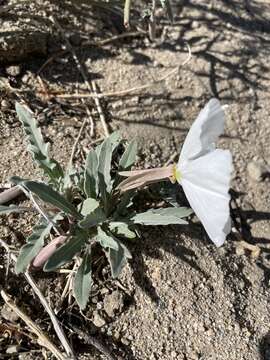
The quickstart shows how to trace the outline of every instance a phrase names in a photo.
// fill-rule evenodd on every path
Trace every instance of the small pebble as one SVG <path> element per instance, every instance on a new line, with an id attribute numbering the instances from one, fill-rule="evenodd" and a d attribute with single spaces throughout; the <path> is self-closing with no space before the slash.
<path id="1" fill-rule="evenodd" d="M 20 346 L 18 345 L 13 345 L 9 346 L 6 350 L 6 354 L 17 354 L 19 352 Z"/>
<path id="2" fill-rule="evenodd" d="M 15 77 L 19 75 L 21 73 L 21 69 L 19 65 L 12 65 L 7 67 L 6 68 L 6 73 L 11 76 Z"/>
<path id="3" fill-rule="evenodd" d="M 9 101 L 8 101 L 5 99 L 4 98 L 1 102 L 1 110 L 4 111 L 8 110 L 10 107 L 10 105 Z"/>
<path id="4" fill-rule="evenodd" d="M 104 319 L 98 312 L 99 311 L 94 311 L 93 314 L 93 322 L 96 327 L 103 327 L 106 323 Z"/>
<path id="5" fill-rule="evenodd" d="M 247 171 L 250 178 L 255 181 L 258 182 L 262 181 L 265 174 L 266 174 L 266 170 L 264 165 L 258 162 L 252 161 L 248 163 L 247 167 Z"/>
<path id="6" fill-rule="evenodd" d="M 8 321 L 12 322 L 16 322 L 19 318 L 19 317 L 15 312 L 10 309 L 8 305 L 4 304 L 4 305 L 1 310 L 1 314 L 2 318 L 3 318 Z"/>
<path id="7" fill-rule="evenodd" d="M 106 294 L 104 298 L 104 309 L 108 316 L 112 317 L 116 314 L 114 313 L 121 311 L 124 305 L 123 301 L 123 297 L 119 290 L 115 290 L 110 294 Z"/>

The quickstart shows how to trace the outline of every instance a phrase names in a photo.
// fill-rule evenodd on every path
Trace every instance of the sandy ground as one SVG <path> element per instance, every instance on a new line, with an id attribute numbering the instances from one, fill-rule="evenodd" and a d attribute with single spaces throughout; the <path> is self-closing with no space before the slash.
<path id="1" fill-rule="evenodd" d="M 35 178 L 41 177 L 39 170 L 34 167 L 26 151 L 24 136 L 14 110 L 15 97 L 20 94 L 35 111 L 45 137 L 50 141 L 52 153 L 63 164 L 67 162 L 81 123 L 87 115 L 84 104 L 79 100 L 40 97 L 42 87 L 36 76 L 39 69 L 50 56 L 60 50 L 64 43 L 60 35 L 47 24 L 46 15 L 53 10 L 74 48 L 89 77 L 95 78 L 102 93 L 114 93 L 153 82 L 168 74 L 187 58 L 187 42 L 192 50 L 192 59 L 177 74 L 144 90 L 132 92 L 127 96 L 110 96 L 101 102 L 110 130 L 118 128 L 128 140 L 136 137 L 140 145 L 138 164 L 146 168 L 162 165 L 178 150 L 198 112 L 211 97 L 218 97 L 226 109 L 226 128 L 219 145 L 232 151 L 234 165 L 232 184 L 232 214 L 239 236 L 231 234 L 223 247 L 218 249 L 210 243 L 201 225 L 195 221 L 188 227 L 174 226 L 163 228 L 142 229 L 142 240 L 130 246 L 133 258 L 120 277 L 121 285 L 110 280 L 96 284 L 86 314 L 89 320 L 84 320 L 75 304 L 68 309 L 66 303 L 60 304 L 59 298 L 65 283 L 65 276 L 37 274 L 35 276 L 42 290 L 58 310 L 59 320 L 68 321 L 72 315 L 79 326 L 103 340 L 113 352 L 125 359 L 148 360 L 265 360 L 270 359 L 269 312 L 270 193 L 269 189 L 270 147 L 269 55 L 270 43 L 270 7 L 266 1 L 219 1 L 210 2 L 186 1 L 176 10 L 176 18 L 173 26 L 161 15 L 157 42 L 151 43 L 146 35 L 121 40 L 101 46 L 93 46 L 94 41 L 104 40 L 123 31 L 120 18 L 109 14 L 100 16 L 100 10 L 92 10 L 87 3 L 75 2 L 60 6 L 55 3 L 43 2 L 44 10 L 34 3 L 21 8 L 22 13 L 11 11 L 3 15 L 3 27 L 6 32 L 20 29 L 37 30 L 46 37 L 46 56 L 43 41 L 38 56 L 27 50 L 27 56 L 18 63 L 3 64 L 0 69 L 1 83 L 7 84 L 0 91 L 1 102 L 0 123 L 0 183 L 6 183 L 11 175 Z M 85 87 L 72 58 L 67 52 L 48 64 L 40 74 L 49 94 L 57 91 L 64 94 L 82 91 Z M 1 283 L 52 337 L 53 332 L 46 314 L 22 277 L 11 275 L 5 278 L 6 254 L 1 250 Z M 7 336 L 0 340 L 0 358 L 43 359 L 37 344 L 21 335 L 20 340 Z M 31 219 L 12 215 L 1 219 L 0 235 L 2 239 L 19 249 L 31 231 Z M 76 157 L 79 162 L 93 141 L 104 134 L 98 115 L 94 114 L 94 138 L 90 137 L 90 124 L 85 128 Z M 83 348 L 75 338 L 74 347 L 86 359 L 106 359 L 92 348 Z M 239 238 L 259 247 L 260 254 L 254 257 L 250 251 L 241 251 Z M 17 325 L 19 320 L 8 317 L 1 302 L 0 332 L 5 324 Z M 6 354 L 6 350 L 16 343 L 22 343 L 13 355 Z M 30 12 L 35 16 L 30 28 L 29 21 L 21 15 Z M 80 45 L 86 40 L 92 42 L 88 47 Z M 92 102 L 87 100 L 88 108 L 95 109 Z M 8 83 L 16 92 L 8 89 Z"/>

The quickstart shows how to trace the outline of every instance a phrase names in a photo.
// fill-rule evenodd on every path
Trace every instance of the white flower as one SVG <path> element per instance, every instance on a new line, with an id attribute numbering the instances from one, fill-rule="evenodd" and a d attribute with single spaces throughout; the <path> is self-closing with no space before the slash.
<path id="1" fill-rule="evenodd" d="M 211 240 L 218 246 L 222 245 L 226 239 L 226 235 L 231 231 L 231 223 L 229 207 L 230 196 L 228 194 L 232 169 L 232 158 L 229 150 L 215 149 L 215 143 L 224 128 L 224 114 L 218 99 L 211 99 L 201 112 L 193 124 L 186 138 L 181 151 L 178 163 L 175 169 L 175 178 L 182 186 L 185 194 L 192 208 L 202 223 Z"/>
<path id="2" fill-rule="evenodd" d="M 216 99 L 211 99 L 200 113 L 190 129 L 183 145 L 177 165 L 168 167 L 145 170 L 140 170 L 120 173 L 122 176 L 130 176 L 119 185 L 119 190 L 124 191 L 151 183 L 166 179 L 177 180 L 182 186 L 185 194 L 193 210 L 202 223 L 211 240 L 218 246 L 222 245 L 231 230 L 231 222 L 229 206 L 230 197 L 229 192 L 230 180 L 232 169 L 232 158 L 229 150 L 216 149 L 215 143 L 224 130 L 224 113 L 218 100 Z"/>

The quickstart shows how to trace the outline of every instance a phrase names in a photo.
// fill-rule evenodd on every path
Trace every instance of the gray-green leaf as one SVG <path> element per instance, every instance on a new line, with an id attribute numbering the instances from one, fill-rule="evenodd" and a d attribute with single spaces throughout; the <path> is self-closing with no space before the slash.
<path id="1" fill-rule="evenodd" d="M 108 234 L 99 227 L 98 229 L 97 240 L 101 245 L 103 248 L 108 249 L 113 249 L 116 251 L 118 251 L 119 247 L 118 241 L 112 234 Z"/>
<path id="2" fill-rule="evenodd" d="M 93 149 L 89 151 L 86 161 L 85 168 L 84 190 L 87 197 L 96 198 L 97 198 L 98 192 L 98 157 L 96 151 Z"/>
<path id="3" fill-rule="evenodd" d="M 125 171 L 130 170 L 131 166 L 135 163 L 136 159 L 137 149 L 137 144 L 136 140 L 133 140 L 127 147 L 124 152 L 119 162 L 119 171 Z"/>
<path id="4" fill-rule="evenodd" d="M 88 239 L 88 235 L 85 231 L 81 230 L 80 231 L 76 230 L 78 231 L 73 235 L 72 236 L 69 241 L 68 241 L 58 248 L 54 253 L 48 260 L 45 265 L 44 264 L 43 270 L 47 272 L 52 271 L 60 267 L 66 263 L 71 261 L 76 254 L 80 252 L 82 248 L 85 244 Z"/>
<path id="5" fill-rule="evenodd" d="M 114 150 L 120 141 L 120 135 L 117 131 L 105 139 L 101 147 L 98 162 L 98 169 L 99 187 L 101 195 L 104 205 L 105 212 L 107 213 L 109 204 L 110 193 L 112 189 L 112 184 L 110 172 L 111 171 L 111 167 L 112 155 Z"/>
<path id="6" fill-rule="evenodd" d="M 158 225 L 181 224 L 187 224 L 187 222 L 181 219 L 190 215 L 193 211 L 190 209 L 185 207 L 175 208 L 166 208 L 151 210 L 145 211 L 147 212 L 137 214 L 130 219 L 136 224 L 149 225 Z"/>
<path id="7" fill-rule="evenodd" d="M 126 247 L 126 246 L 121 243 L 118 240 L 119 248 L 117 251 L 112 248 L 110 248 L 108 254 L 108 259 L 110 264 L 112 276 L 113 278 L 117 278 L 127 261 L 127 259 L 129 259 L 132 257 L 129 251 Z"/>
<path id="8" fill-rule="evenodd" d="M 85 217 L 84 219 L 79 222 L 79 226 L 82 228 L 90 228 L 99 224 L 103 223 L 107 219 L 105 214 L 103 211 L 100 207 L 97 207 L 97 208 L 86 216 Z"/>
<path id="9" fill-rule="evenodd" d="M 39 198 L 45 202 L 49 203 L 54 206 L 60 209 L 66 213 L 71 215 L 78 219 L 82 219 L 82 215 L 78 213 L 78 212 L 73 204 L 72 204 L 64 198 L 61 194 L 54 190 L 49 186 L 47 184 L 33 181 L 23 181 L 20 185 L 27 189 L 27 190 L 36 194 Z"/>
<path id="10" fill-rule="evenodd" d="M 83 310 L 86 306 L 89 296 L 92 284 L 92 280 L 91 257 L 90 253 L 88 251 L 84 254 L 83 259 L 81 265 L 80 265 L 74 278 L 74 282 L 73 289 L 75 298 L 81 309 Z"/>
<path id="11" fill-rule="evenodd" d="M 89 198 L 85 200 L 82 205 L 81 213 L 83 216 L 87 216 L 88 215 L 92 212 L 97 208 L 99 207 L 99 202 L 92 198 Z"/>
<path id="12" fill-rule="evenodd" d="M 59 184 L 59 179 L 63 178 L 64 174 L 62 169 L 58 162 L 53 159 L 49 158 L 48 153 L 48 143 L 44 142 L 40 129 L 37 126 L 36 120 L 34 118 L 30 110 L 24 105 L 22 105 L 17 102 L 15 106 L 17 114 L 24 128 L 25 133 L 28 138 L 30 145 L 29 143 L 28 149 L 31 154 L 33 158 L 37 163 L 44 171 L 45 175 L 49 176 L 50 180 L 56 185 Z"/>
<path id="13" fill-rule="evenodd" d="M 35 257 L 39 252 L 42 247 L 43 247 L 45 238 L 49 235 L 52 227 L 52 223 L 48 223 L 43 220 L 41 220 L 34 226 L 32 234 L 27 238 L 27 242 L 21 249 L 17 260 L 15 269 L 17 274 L 18 274 L 26 270 L 27 266 Z"/>
<path id="14" fill-rule="evenodd" d="M 115 221 L 117 222 L 110 222 L 109 227 L 110 230 L 117 236 L 121 236 L 129 239 L 133 239 L 137 236 L 135 232 L 129 229 L 128 224 L 123 222 L 119 222 Z"/>

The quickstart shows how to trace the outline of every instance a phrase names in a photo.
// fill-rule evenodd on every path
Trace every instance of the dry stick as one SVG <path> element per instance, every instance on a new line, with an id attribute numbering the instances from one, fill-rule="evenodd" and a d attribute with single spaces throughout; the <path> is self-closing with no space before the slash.
<path id="1" fill-rule="evenodd" d="M 25 322 L 30 329 L 38 338 L 38 342 L 39 344 L 47 349 L 55 355 L 57 359 L 62 360 L 66 360 L 66 356 L 63 355 L 51 341 L 46 334 L 44 334 L 40 328 L 31 320 L 29 316 L 25 314 L 22 310 L 18 308 L 9 295 L 3 290 L 1 290 L 1 295 L 6 304 Z"/>
<path id="2" fill-rule="evenodd" d="M 94 337 L 84 332 L 78 327 L 74 325 L 69 325 L 73 331 L 79 335 L 85 342 L 86 343 L 93 346 L 106 356 L 108 360 L 116 360 L 116 357 L 109 351 L 107 347 Z"/>
<path id="3" fill-rule="evenodd" d="M 158 83 L 162 82 L 173 75 L 177 74 L 179 70 L 179 68 L 187 64 L 191 58 L 192 55 L 191 50 L 188 44 L 186 44 L 188 48 L 188 55 L 184 62 L 166 74 L 160 78 L 150 83 L 128 89 L 123 90 L 116 92 L 111 92 L 95 94 L 88 94 L 84 93 L 76 94 L 63 94 L 55 95 L 55 97 L 62 98 L 95 98 L 112 97 L 121 96 L 129 94 L 133 92 L 140 91 L 149 88 Z"/>
<path id="4" fill-rule="evenodd" d="M 62 328 L 59 323 L 53 311 L 43 295 L 39 289 L 31 275 L 26 270 L 23 274 L 31 287 L 40 300 L 40 301 L 45 309 L 49 315 L 56 333 L 67 354 L 69 358 L 73 359 L 77 359 L 64 333 Z M 17 258 L 14 254 L 10 252 L 9 246 L 1 239 L 0 238 L 0 243 L 10 255 L 11 259 L 16 263 L 17 262 Z"/>
<path id="5" fill-rule="evenodd" d="M 94 43 L 95 45 L 100 46 L 106 45 L 112 42 L 129 37 L 134 37 L 141 36 L 145 35 L 145 33 L 141 31 L 138 31 L 134 32 L 129 32 L 113 36 L 107 39 L 101 40 Z M 89 44 L 87 41 L 82 43 L 82 46 L 85 46 Z"/>
<path id="6" fill-rule="evenodd" d="M 51 18 L 53 23 L 56 25 L 65 41 L 68 48 L 72 55 L 77 67 L 81 74 L 88 89 L 93 95 L 96 106 L 99 113 L 100 120 L 104 130 L 106 138 L 107 137 L 109 136 L 109 132 L 108 128 L 102 108 L 98 96 L 98 91 L 96 83 L 93 79 L 89 82 L 86 74 L 83 67 L 81 65 L 74 49 L 70 43 L 63 29 L 56 19 L 52 17 Z"/>
<path id="7" fill-rule="evenodd" d="M 80 48 L 85 47 L 90 45 L 95 46 L 103 46 L 115 41 L 126 38 L 131 37 L 145 36 L 145 33 L 141 31 L 137 31 L 135 32 L 129 32 L 113 36 L 109 38 L 103 40 L 97 41 L 85 41 L 81 44 Z M 58 57 L 64 55 L 70 51 L 66 49 L 64 49 L 56 52 L 47 59 L 37 72 L 37 76 L 38 75 L 53 61 Z"/>
<path id="8" fill-rule="evenodd" d="M 166 167 L 167 166 L 174 162 L 176 158 L 179 154 L 179 151 L 175 151 L 170 157 L 167 161 L 164 166 Z"/>
<path id="9" fill-rule="evenodd" d="M 80 130 L 76 139 L 74 143 L 70 157 L 69 164 L 70 168 L 72 165 L 73 161 L 78 143 L 81 136 L 84 128 L 87 122 L 87 119 L 85 119 L 82 124 Z"/>
<path id="10" fill-rule="evenodd" d="M 128 28 L 129 26 L 130 13 L 131 3 L 132 0 L 125 0 L 124 13 L 124 26 Z"/>
<path id="11" fill-rule="evenodd" d="M 156 9 L 157 3 L 156 5 L 156 0 L 152 0 L 152 8 L 150 17 L 148 26 L 149 30 L 149 36 L 152 41 L 154 41 L 156 37 L 156 19 L 155 12 L 156 14 Z"/>
<path id="12" fill-rule="evenodd" d="M 65 234 L 60 228 L 59 230 L 56 224 L 55 224 L 53 220 L 49 218 L 49 217 L 37 202 L 31 192 L 27 193 L 26 193 L 29 198 L 33 203 L 36 209 L 40 214 L 42 216 L 43 216 L 46 221 L 52 225 L 55 231 L 59 236 L 61 235 L 65 235 Z"/>

